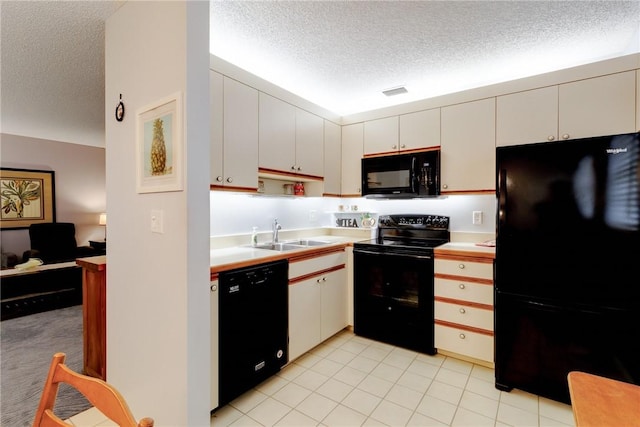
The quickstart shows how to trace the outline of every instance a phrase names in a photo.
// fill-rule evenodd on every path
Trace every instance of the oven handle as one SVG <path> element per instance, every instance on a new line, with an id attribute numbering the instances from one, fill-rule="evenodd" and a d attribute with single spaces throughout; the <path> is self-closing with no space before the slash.
<path id="1" fill-rule="evenodd" d="M 357 253 L 375 255 L 386 255 L 398 257 L 409 257 L 417 259 L 432 259 L 432 257 L 428 255 L 403 254 L 397 253 L 385 253 L 375 252 L 357 249 L 354 249 L 354 254 Z"/>

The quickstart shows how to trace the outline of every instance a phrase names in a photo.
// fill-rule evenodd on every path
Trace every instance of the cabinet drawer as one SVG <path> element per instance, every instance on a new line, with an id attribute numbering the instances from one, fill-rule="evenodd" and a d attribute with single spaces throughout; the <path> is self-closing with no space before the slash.
<path id="1" fill-rule="evenodd" d="M 493 305 L 493 294 L 494 288 L 492 285 L 475 283 L 463 280 L 445 279 L 436 277 L 434 281 L 434 291 L 436 296 L 473 302 L 490 305 Z"/>
<path id="2" fill-rule="evenodd" d="M 462 260 L 442 259 L 436 257 L 434 266 L 436 274 L 444 274 L 493 280 L 493 263 L 485 263 Z"/>
<path id="3" fill-rule="evenodd" d="M 342 250 L 314 257 L 306 258 L 299 260 L 292 260 L 289 264 L 289 280 L 312 274 L 316 272 L 321 271 L 337 266 L 346 264 L 347 259 L 346 252 L 343 250 Z"/>
<path id="4" fill-rule="evenodd" d="M 456 353 L 462 355 L 493 363 L 494 359 L 494 343 L 493 336 L 486 335 L 461 329 L 435 324 L 435 348 Z"/>
<path id="5" fill-rule="evenodd" d="M 493 311 L 481 308 L 472 307 L 464 305 L 439 301 L 435 301 L 434 308 L 434 313 L 435 319 L 441 320 L 482 329 L 489 331 L 493 331 Z"/>

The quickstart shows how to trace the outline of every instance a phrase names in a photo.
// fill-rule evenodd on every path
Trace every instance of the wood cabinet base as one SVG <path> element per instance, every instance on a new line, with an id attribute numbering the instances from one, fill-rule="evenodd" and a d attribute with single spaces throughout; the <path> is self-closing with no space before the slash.
<path id="1" fill-rule="evenodd" d="M 106 380 L 106 255 L 97 257 L 81 258 L 76 261 L 83 269 L 83 334 L 84 374 Z"/>

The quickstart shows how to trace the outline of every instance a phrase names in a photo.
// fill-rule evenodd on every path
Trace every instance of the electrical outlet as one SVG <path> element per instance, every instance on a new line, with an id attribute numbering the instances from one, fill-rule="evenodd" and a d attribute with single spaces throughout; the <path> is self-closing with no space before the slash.
<path id="1" fill-rule="evenodd" d="M 475 225 L 481 225 L 483 221 L 483 212 L 481 211 L 473 211 L 472 219 L 472 223 Z"/>
<path id="2" fill-rule="evenodd" d="M 311 222 L 315 222 L 317 219 L 317 215 L 316 210 L 310 210 L 309 213 L 309 221 Z"/>

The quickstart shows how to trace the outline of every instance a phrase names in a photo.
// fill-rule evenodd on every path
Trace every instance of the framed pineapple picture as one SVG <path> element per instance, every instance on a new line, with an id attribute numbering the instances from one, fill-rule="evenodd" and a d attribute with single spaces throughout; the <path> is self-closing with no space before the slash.
<path id="1" fill-rule="evenodd" d="M 137 136 L 136 140 L 137 160 L 137 193 L 143 193 L 178 191 L 183 190 L 183 138 L 182 119 L 183 115 L 182 102 L 182 94 L 178 92 L 170 96 L 138 110 L 137 115 Z"/>

